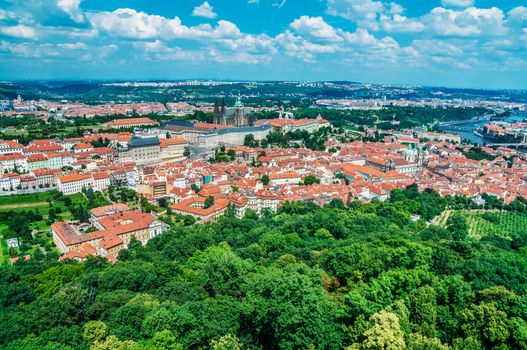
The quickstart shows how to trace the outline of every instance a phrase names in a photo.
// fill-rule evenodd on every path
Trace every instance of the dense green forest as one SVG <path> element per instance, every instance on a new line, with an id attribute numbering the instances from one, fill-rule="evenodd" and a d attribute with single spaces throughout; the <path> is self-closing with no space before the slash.
<path id="1" fill-rule="evenodd" d="M 409 107 L 390 106 L 377 110 L 344 110 L 320 108 L 313 108 L 301 109 L 294 112 L 296 118 L 315 118 L 319 113 L 335 127 L 340 127 L 351 124 L 371 127 L 375 125 L 381 129 L 394 129 L 398 130 L 421 126 L 437 122 L 445 122 L 459 120 L 466 120 L 483 116 L 486 114 L 492 114 L 493 112 L 484 108 L 453 108 L 455 107 L 441 108 Z"/>
<path id="2" fill-rule="evenodd" d="M 91 258 L 82 263 L 72 262 L 59 263 L 43 256 L 0 269 L 0 349 L 265 349 L 527 349 L 527 232 L 507 236 L 485 235 L 477 239 L 468 235 L 468 225 L 463 216 L 453 214 L 444 227 L 426 224 L 446 208 L 469 208 L 474 204 L 466 198 L 441 198 L 432 191 L 418 192 L 412 188 L 393 191 L 391 201 L 366 203 L 333 201 L 322 208 L 307 202 L 287 203 L 276 213 L 260 218 L 249 212 L 244 219 L 236 219 L 229 213 L 217 222 L 205 225 L 179 226 L 152 240 L 144 247 L 136 241 L 119 255 L 119 261 L 114 266 L 99 258 Z M 524 199 L 503 208 L 527 216 Z M 487 196 L 489 207 L 502 207 L 502 203 Z"/>

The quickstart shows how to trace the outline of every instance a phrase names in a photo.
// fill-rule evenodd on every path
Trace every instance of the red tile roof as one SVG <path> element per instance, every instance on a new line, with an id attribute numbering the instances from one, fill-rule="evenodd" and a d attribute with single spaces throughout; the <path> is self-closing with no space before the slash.
<path id="1" fill-rule="evenodd" d="M 134 118 L 116 119 L 109 122 L 104 123 L 106 126 L 111 127 L 117 126 L 138 125 L 159 125 L 159 123 L 149 118 L 144 117 L 142 118 Z"/>

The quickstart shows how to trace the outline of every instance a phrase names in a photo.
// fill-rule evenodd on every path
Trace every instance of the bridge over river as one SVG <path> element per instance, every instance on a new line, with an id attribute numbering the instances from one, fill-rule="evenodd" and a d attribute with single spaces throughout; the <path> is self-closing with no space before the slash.
<path id="1" fill-rule="evenodd" d="M 527 143 L 489 143 L 485 146 L 492 147 L 499 147 L 516 148 L 527 148 Z"/>
<path id="2" fill-rule="evenodd" d="M 446 126 L 442 126 L 442 130 L 444 131 L 457 132 L 455 131 L 465 132 L 469 132 L 474 131 L 474 128 L 470 127 L 465 127 L 452 125 L 448 125 Z"/>
<path id="3" fill-rule="evenodd" d="M 472 123 L 478 122 L 489 121 L 490 121 L 492 116 L 493 117 L 497 114 L 486 114 L 486 115 L 479 117 L 471 119 L 465 120 L 459 120 L 446 122 L 438 123 L 441 128 L 447 127 Z"/>

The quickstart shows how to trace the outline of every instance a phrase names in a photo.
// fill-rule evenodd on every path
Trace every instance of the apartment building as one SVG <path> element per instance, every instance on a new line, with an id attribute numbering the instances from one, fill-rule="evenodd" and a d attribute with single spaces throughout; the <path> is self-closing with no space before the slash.
<path id="1" fill-rule="evenodd" d="M 169 229 L 169 226 L 164 223 L 151 214 L 143 213 L 139 211 L 131 211 L 126 207 L 117 207 L 108 206 L 92 209 L 91 225 L 98 230 L 91 232 L 81 232 L 78 226 L 73 225 L 66 222 L 58 222 L 51 225 L 53 240 L 58 250 L 63 254 L 62 259 L 74 259 L 81 260 L 90 255 L 96 255 L 108 258 L 110 261 L 114 261 L 121 250 L 127 248 L 133 237 L 138 240 L 144 245 L 151 239 L 159 235 Z"/>
<path id="2" fill-rule="evenodd" d="M 175 138 L 160 139 L 160 151 L 161 149 L 160 156 L 161 160 L 166 160 L 179 161 L 185 159 L 184 153 L 185 149 L 188 145 L 187 140 L 181 137 L 173 137 Z"/>
<path id="3" fill-rule="evenodd" d="M 9 154 L 0 154 L 0 171 L 2 172 L 18 170 L 19 171 L 24 172 L 28 171 L 28 167 L 27 160 L 22 153 L 11 153 Z"/>
<path id="4" fill-rule="evenodd" d="M 204 223 L 216 220 L 221 215 L 227 210 L 229 203 L 228 199 L 222 196 L 216 196 L 214 199 L 214 204 L 207 208 L 205 208 L 206 197 L 193 197 L 174 204 L 171 207 L 174 212 L 184 215 L 189 215 L 197 219 L 198 222 Z"/>
<path id="5" fill-rule="evenodd" d="M 116 119 L 109 122 L 103 124 L 108 128 L 129 128 L 149 126 L 155 126 L 159 125 L 159 123 L 149 118 L 144 117 L 142 118 L 134 118 Z"/>
<path id="6" fill-rule="evenodd" d="M 69 195 L 81 192 L 83 188 L 91 187 L 93 179 L 91 175 L 87 175 L 83 174 L 74 173 L 72 174 L 66 175 L 59 178 L 57 184 L 58 186 L 58 190 L 66 195 Z"/>
<path id="7" fill-rule="evenodd" d="M 139 165 L 142 165 L 156 162 L 160 160 L 161 154 L 160 139 L 156 136 L 143 137 L 135 136 L 129 142 L 127 147 L 118 149 L 119 158 L 121 162 L 134 162 Z"/>

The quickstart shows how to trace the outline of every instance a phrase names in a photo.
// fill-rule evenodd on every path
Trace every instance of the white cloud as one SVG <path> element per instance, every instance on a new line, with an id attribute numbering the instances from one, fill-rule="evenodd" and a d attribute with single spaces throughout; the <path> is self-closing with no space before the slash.
<path id="1" fill-rule="evenodd" d="M 291 28 L 303 36 L 315 41 L 337 41 L 342 40 L 337 34 L 334 28 L 325 22 L 322 17 L 317 17 L 301 16 L 300 18 L 296 19 L 290 24 L 290 28 Z"/>
<path id="2" fill-rule="evenodd" d="M 60 27 L 49 27 L 43 26 L 39 28 L 38 32 L 44 34 L 42 35 L 47 37 L 54 36 L 74 38 L 78 38 L 91 39 L 99 36 L 99 33 L 97 29 L 93 28 L 84 29 L 84 28 Z"/>
<path id="3" fill-rule="evenodd" d="M 49 43 L 39 44 L 32 42 L 27 42 L 15 44 L 16 43 L 9 43 L 5 41 L 0 41 L 0 52 L 6 52 L 10 54 L 15 56 L 36 58 L 43 57 L 56 57 L 60 56 L 60 51 L 56 49 L 55 45 Z"/>
<path id="4" fill-rule="evenodd" d="M 153 39 L 157 38 L 172 39 L 180 38 L 197 40 L 202 39 L 216 39 L 237 37 L 241 36 L 240 30 L 232 22 L 221 20 L 214 27 L 209 24 L 203 24 L 191 27 L 185 26 L 178 17 L 171 19 L 157 15 L 151 15 L 144 12 L 138 12 L 133 9 L 125 9 L 118 9 L 112 12 L 101 12 L 88 14 L 89 19 L 94 28 L 107 33 L 112 36 L 140 39 Z"/>
<path id="5" fill-rule="evenodd" d="M 37 35 L 34 29 L 31 27 L 24 25 L 17 25 L 15 26 L 8 26 L 0 27 L 0 33 L 9 36 L 24 39 L 37 39 Z"/>
<path id="6" fill-rule="evenodd" d="M 297 57 L 307 62 L 315 62 L 315 54 L 326 53 L 333 53 L 339 50 L 338 45 L 332 44 L 319 44 L 311 42 L 299 35 L 297 35 L 288 30 L 278 35 L 276 38 L 277 43 L 283 47 L 287 55 Z"/>
<path id="7" fill-rule="evenodd" d="M 114 54 L 119 48 L 114 43 L 122 43 L 124 53 L 131 54 L 132 59 L 153 61 L 218 62 L 226 65 L 279 63 L 318 62 L 324 63 L 308 66 L 323 70 L 336 64 L 358 67 L 389 67 L 394 70 L 411 67 L 438 69 L 454 69 L 482 67 L 487 63 L 496 70 L 501 69 L 500 64 L 525 64 L 521 57 L 527 57 L 527 7 L 519 6 L 505 13 L 498 8 L 482 9 L 468 6 L 437 7 L 420 17 L 409 17 L 402 5 L 388 0 L 327 0 L 327 14 L 351 20 L 357 27 L 352 33 L 330 24 L 324 16 L 300 16 L 295 19 L 280 33 L 275 36 L 242 33 L 235 23 L 223 20 L 191 26 L 184 25 L 179 17 L 169 18 L 127 8 L 118 9 L 111 12 L 83 12 L 80 6 L 83 0 L 17 0 L 29 9 L 23 12 L 18 8 L 12 7 L 0 10 L 1 23 L 15 23 L 10 26 L 0 24 L 0 34 L 17 38 L 41 40 L 19 44 L 3 42 L 0 49 L 3 57 L 41 57 L 47 61 L 69 59 L 75 59 L 96 62 L 108 57 L 116 64 L 125 60 L 122 55 Z M 393 33 L 418 33 L 410 43 L 402 47 Z M 287 2 L 283 0 L 267 0 L 279 7 Z M 47 14 L 43 9 L 47 6 L 37 4 L 54 4 Z M 258 0 L 247 0 L 246 3 L 258 4 Z M 80 23 L 88 21 L 88 25 L 76 25 L 73 21 Z"/>
<path id="8" fill-rule="evenodd" d="M 206 57 L 203 52 L 192 50 L 185 50 L 179 47 L 169 47 L 159 40 L 156 40 L 152 42 L 134 42 L 133 45 L 135 47 L 142 50 L 145 54 L 145 58 L 149 60 L 156 61 L 177 61 L 202 60 Z"/>
<path id="9" fill-rule="evenodd" d="M 405 11 L 404 7 L 397 3 L 392 2 L 386 5 L 380 1 L 366 0 L 328 0 L 327 13 L 331 15 L 344 18 L 356 23 L 359 28 L 365 28 L 373 30 L 383 30 L 387 32 L 416 33 L 424 30 L 425 25 L 415 18 L 409 18 L 403 15 Z"/>
<path id="10" fill-rule="evenodd" d="M 388 12 L 393 15 L 401 15 L 405 11 L 404 7 L 397 3 L 392 2 L 392 3 L 389 4 L 389 8 Z"/>
<path id="11" fill-rule="evenodd" d="M 172 21 L 180 24 L 179 19 L 169 20 L 161 16 L 155 15 L 149 15 L 143 12 L 138 12 L 132 9 L 123 8 L 110 12 L 98 12 L 87 15 L 92 25 L 99 30 L 107 32 L 111 35 L 141 39 L 153 38 L 159 36 L 163 27 Z"/>
<path id="12" fill-rule="evenodd" d="M 366 30 L 360 28 L 355 31 L 356 32 L 350 33 L 344 33 L 344 36 L 347 42 L 353 45 L 364 46 L 373 46 L 377 44 L 377 40 L 374 35 L 373 35 Z"/>
<path id="13" fill-rule="evenodd" d="M 364 28 L 359 28 L 354 32 L 350 33 L 339 28 L 335 28 L 326 23 L 321 17 L 309 17 L 303 16 L 291 23 L 290 27 L 293 31 L 287 30 L 276 37 L 276 41 L 288 56 L 297 57 L 308 63 L 314 63 L 319 55 L 339 55 L 333 57 L 340 57 L 344 55 L 345 59 L 349 61 L 358 60 L 365 62 L 369 60 L 375 61 L 392 60 L 401 52 L 399 45 L 393 38 L 389 37 L 378 39 Z"/>
<path id="14" fill-rule="evenodd" d="M 77 23 L 81 23 L 85 21 L 84 15 L 82 9 L 81 11 L 80 6 L 81 0 L 57 0 L 57 7 L 69 16 L 73 21 Z"/>
<path id="15" fill-rule="evenodd" d="M 516 24 L 520 27 L 523 25 L 527 25 L 527 7 L 523 6 L 519 6 L 512 9 L 507 13 L 508 21 L 510 23 L 514 25 Z"/>
<path id="16" fill-rule="evenodd" d="M 380 16 L 380 26 L 384 31 L 389 32 L 409 33 L 413 33 L 422 32 L 425 28 L 424 24 L 418 20 L 408 18 L 399 14 L 394 14 L 391 16 L 383 15 Z"/>
<path id="17" fill-rule="evenodd" d="M 192 15 L 198 17 L 208 18 L 212 19 L 217 17 L 217 14 L 213 11 L 213 7 L 206 1 L 204 3 L 194 8 Z"/>
<path id="18" fill-rule="evenodd" d="M 459 11 L 439 7 L 431 10 L 431 12 L 423 17 L 423 22 L 427 24 L 427 29 L 432 33 L 443 36 L 459 36 L 464 37 L 485 35 L 490 36 L 502 35 L 506 33 L 504 18 L 504 14 L 500 9 L 495 7 L 488 9 L 481 9 L 472 7 Z"/>
<path id="19" fill-rule="evenodd" d="M 244 35 L 243 37 L 235 39 L 224 39 L 220 41 L 221 44 L 233 52 L 247 52 L 253 54 L 272 55 L 278 52 L 274 43 L 274 38 L 272 38 L 266 34 L 261 34 L 259 35 Z"/>
<path id="20" fill-rule="evenodd" d="M 227 61 L 232 56 L 231 62 L 238 60 L 242 63 L 259 62 L 269 61 L 271 56 L 277 51 L 274 45 L 274 39 L 265 34 L 251 35 L 242 33 L 234 23 L 222 20 L 218 21 L 216 25 L 204 24 L 190 27 L 183 25 L 178 17 L 171 19 L 156 15 L 152 15 L 142 12 L 138 12 L 132 9 L 119 9 L 112 12 L 92 13 L 87 16 L 95 29 L 110 36 L 122 37 L 139 40 L 145 40 L 144 45 L 135 43 L 134 47 L 148 53 L 148 60 L 164 60 L 163 54 L 167 57 L 171 57 L 175 60 L 198 60 L 200 56 L 213 55 L 210 59 L 219 62 Z M 192 43 L 193 49 L 184 49 L 174 46 L 169 42 L 178 39 L 185 39 Z M 246 59 L 250 62 L 241 62 Z"/>
<path id="21" fill-rule="evenodd" d="M 519 32 L 527 21 L 527 7 L 519 6 L 509 11 L 506 16 L 499 7 L 483 8 L 472 7 L 474 0 L 443 0 L 444 5 L 453 6 L 458 8 L 435 7 L 429 12 L 419 17 L 408 17 L 404 15 L 405 8 L 396 2 L 387 3 L 373 0 L 327 0 L 326 12 L 330 15 L 345 18 L 356 24 L 357 28 L 363 28 L 373 31 L 384 31 L 390 33 L 427 33 L 431 35 L 469 37 L 477 36 L 484 37 L 492 37 L 505 35 L 511 31 Z"/>
<path id="22" fill-rule="evenodd" d="M 89 50 L 88 46 L 82 43 L 61 43 L 57 44 L 53 43 L 40 43 L 34 42 L 12 43 L 5 41 L 0 41 L 0 54 L 6 54 L 13 57 L 35 59 L 42 59 L 49 62 L 54 61 L 65 61 L 69 62 L 88 61 L 99 64 L 103 63 L 106 58 L 118 49 L 117 45 L 113 44 L 105 45 L 94 47 Z"/>
<path id="23" fill-rule="evenodd" d="M 414 42 L 410 45 L 420 53 L 424 55 L 439 56 L 459 56 L 464 54 L 464 51 L 459 47 L 451 43 L 445 41 L 439 40 L 418 40 L 420 39 L 412 41 Z"/>
<path id="24" fill-rule="evenodd" d="M 441 2 L 443 6 L 447 6 L 464 7 L 468 7 L 473 5 L 475 1 L 476 0 L 442 0 Z"/>
<path id="25" fill-rule="evenodd" d="M 10 14 L 10 19 L 17 19 L 20 24 L 33 25 L 45 23 L 49 26 L 68 27 L 78 27 L 86 22 L 84 12 L 80 7 L 82 0 L 12 0 L 6 2 L 14 4 L 10 8 L 6 7 L 7 13 Z"/>
<path id="26" fill-rule="evenodd" d="M 327 12 L 329 15 L 341 17 L 357 23 L 359 26 L 369 28 L 376 28 L 378 16 L 384 11 L 384 6 L 382 2 L 370 0 L 328 0 L 327 7 Z"/>
<path id="27" fill-rule="evenodd" d="M 81 42 L 76 42 L 78 43 L 63 43 L 56 45 L 59 47 L 68 49 L 73 50 L 87 50 L 88 48 L 86 44 Z"/>
<path id="28" fill-rule="evenodd" d="M 218 48 L 186 49 L 176 46 L 170 46 L 159 40 L 151 42 L 142 41 L 133 43 L 133 46 L 143 51 L 145 59 L 152 61 L 174 61 L 197 62 L 203 61 L 223 63 L 231 63 L 256 64 L 270 61 L 271 57 L 265 53 L 261 54 L 244 51 L 231 51 Z"/>

